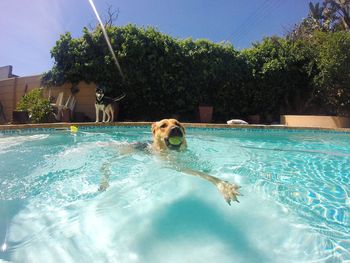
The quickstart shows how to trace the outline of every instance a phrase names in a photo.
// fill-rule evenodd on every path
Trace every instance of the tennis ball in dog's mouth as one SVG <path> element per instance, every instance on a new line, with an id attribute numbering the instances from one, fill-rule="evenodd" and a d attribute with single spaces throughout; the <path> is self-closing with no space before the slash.
<path id="1" fill-rule="evenodd" d="M 173 136 L 175 137 L 170 137 L 168 140 L 171 145 L 180 145 L 182 142 L 182 137 L 181 137 Z"/>

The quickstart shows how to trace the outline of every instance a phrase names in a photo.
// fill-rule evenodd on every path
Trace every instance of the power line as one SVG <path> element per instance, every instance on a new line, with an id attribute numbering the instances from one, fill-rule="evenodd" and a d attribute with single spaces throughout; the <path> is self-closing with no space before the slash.
<path id="1" fill-rule="evenodd" d="M 249 24 L 242 30 L 241 30 L 240 34 L 236 35 L 236 39 L 237 38 L 245 39 L 247 36 L 249 31 L 251 31 L 257 25 L 265 19 L 266 17 L 270 15 L 271 11 L 275 9 L 278 4 L 281 0 L 271 0 L 273 1 L 269 2 L 256 18 L 251 20 Z"/>
<path id="2" fill-rule="evenodd" d="M 245 31 L 241 31 L 241 34 L 236 37 L 237 40 L 240 36 L 240 39 L 241 41 L 246 39 L 248 36 L 248 34 L 251 30 L 253 28 L 258 24 L 265 20 L 270 14 L 273 10 L 277 8 L 282 4 L 282 0 L 277 0 L 273 2 L 271 2 L 271 5 L 266 9 L 264 11 L 261 15 L 251 22 Z"/>
<path id="3" fill-rule="evenodd" d="M 270 1 L 271 0 L 266 0 L 256 9 L 240 24 L 236 28 L 233 32 L 233 33 L 228 36 L 229 39 L 231 35 L 234 35 L 234 33 L 240 33 L 245 26 L 250 22 L 252 18 L 257 16 L 261 10 L 263 10 Z"/>

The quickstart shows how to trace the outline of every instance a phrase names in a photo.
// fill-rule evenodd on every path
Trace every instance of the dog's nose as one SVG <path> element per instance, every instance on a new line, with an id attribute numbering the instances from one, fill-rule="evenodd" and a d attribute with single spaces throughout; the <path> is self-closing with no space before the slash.
<path id="1" fill-rule="evenodd" d="M 169 133 L 169 137 L 182 137 L 183 135 L 182 130 L 177 126 L 175 126 L 171 128 Z"/>

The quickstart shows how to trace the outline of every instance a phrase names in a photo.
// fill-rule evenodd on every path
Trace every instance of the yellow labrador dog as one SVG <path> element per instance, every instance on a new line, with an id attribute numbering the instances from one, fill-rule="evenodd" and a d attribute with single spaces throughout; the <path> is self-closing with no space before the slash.
<path id="1" fill-rule="evenodd" d="M 187 149 L 186 134 L 184 126 L 180 122 L 175 119 L 163 119 L 163 120 L 153 123 L 151 128 L 153 136 L 153 140 L 151 144 L 139 143 L 133 145 L 124 153 L 138 149 L 148 149 L 153 154 L 159 154 L 162 156 L 169 154 L 174 150 L 179 151 L 184 151 Z M 240 195 L 239 190 L 239 186 L 210 175 L 203 172 L 191 169 L 178 164 L 173 167 L 180 172 L 199 177 L 206 180 L 215 185 L 222 194 L 227 203 L 230 205 L 232 200 L 239 202 L 237 198 Z M 104 191 L 108 186 L 109 175 L 107 166 L 103 166 L 102 169 L 104 176 L 101 182 L 99 190 Z"/>

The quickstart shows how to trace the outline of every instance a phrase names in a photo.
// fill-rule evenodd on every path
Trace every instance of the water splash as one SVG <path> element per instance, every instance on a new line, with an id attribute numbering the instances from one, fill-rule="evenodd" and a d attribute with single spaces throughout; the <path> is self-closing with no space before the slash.
<path id="1" fill-rule="evenodd" d="M 9 225 L 7 220 L 6 225 L 6 229 L 4 241 L 1 247 L 1 251 L 3 252 L 7 252 L 6 251 L 8 247 L 7 245 L 8 235 Z"/>
<path id="2" fill-rule="evenodd" d="M 114 52 L 111 44 L 106 30 L 104 25 L 94 4 L 93 0 L 89 0 L 89 2 L 95 14 L 100 25 L 104 36 L 110 52 L 111 53 L 114 60 L 115 64 L 117 67 L 121 76 L 123 76 L 122 77 L 124 81 L 124 76 L 121 69 L 120 65 Z"/>

